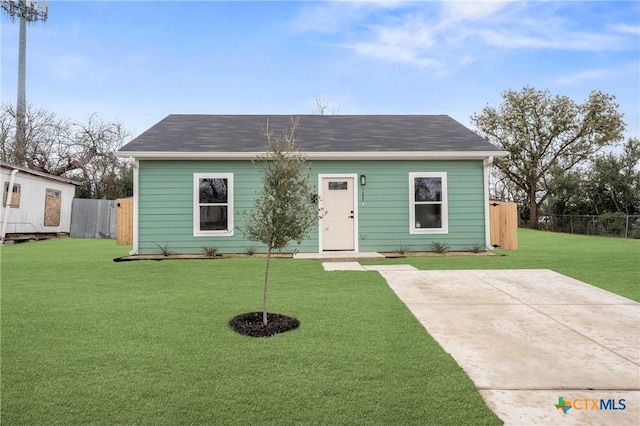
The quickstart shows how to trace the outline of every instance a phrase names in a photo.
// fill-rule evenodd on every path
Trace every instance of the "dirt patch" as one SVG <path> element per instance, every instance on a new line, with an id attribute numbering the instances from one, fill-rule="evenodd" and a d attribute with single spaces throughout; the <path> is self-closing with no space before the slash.
<path id="1" fill-rule="evenodd" d="M 235 331 L 241 334 L 253 337 L 268 337 L 280 334 L 298 328 L 300 324 L 298 319 L 284 315 L 273 313 L 267 313 L 267 325 L 263 323 L 263 312 L 250 312 L 233 317 L 229 322 L 230 327 Z"/>
<path id="2" fill-rule="evenodd" d="M 457 252 L 453 252 L 437 253 L 430 251 L 408 251 L 403 253 L 397 252 L 380 252 L 386 258 L 396 258 L 419 257 L 445 257 L 468 256 L 505 256 L 502 254 L 488 251 L 480 252 L 471 252 L 467 251 Z"/>
<path id="3" fill-rule="evenodd" d="M 212 260 L 230 258 L 266 258 L 267 253 L 256 253 L 251 255 L 238 253 L 229 253 L 227 254 L 220 254 L 213 256 L 208 256 L 204 254 L 172 254 L 168 255 L 156 254 L 148 254 L 130 255 L 112 259 L 116 262 L 120 262 L 142 260 L 155 260 L 153 261 L 184 259 L 192 259 Z M 422 251 L 402 252 L 380 252 L 386 258 L 426 257 L 474 256 L 504 256 L 503 254 L 492 252 L 453 252 L 439 253 Z M 342 262 L 349 261 L 359 261 L 364 259 L 357 257 L 349 258 L 341 257 L 331 258 L 328 254 L 328 258 L 315 259 L 310 260 L 329 261 L 338 261 Z M 272 253 L 272 258 L 293 258 L 293 253 Z"/>

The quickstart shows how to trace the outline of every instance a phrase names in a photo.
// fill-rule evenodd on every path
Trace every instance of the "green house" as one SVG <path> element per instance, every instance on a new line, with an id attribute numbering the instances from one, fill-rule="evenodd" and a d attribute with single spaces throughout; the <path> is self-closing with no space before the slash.
<path id="1" fill-rule="evenodd" d="M 296 146 L 305 153 L 311 167 L 313 183 L 317 185 L 317 202 L 325 213 L 306 241 L 290 247 L 291 251 L 318 253 L 333 251 L 376 252 L 395 251 L 402 245 L 411 250 L 428 250 L 433 241 L 448 243 L 450 250 L 464 250 L 479 244 L 489 246 L 489 225 L 488 170 L 493 158 L 506 154 L 447 115 L 304 115 L 297 117 Z M 251 161 L 264 151 L 266 127 L 276 135 L 282 134 L 291 123 L 292 116 L 240 115 L 170 115 L 120 149 L 117 154 L 128 158 L 134 166 L 134 238 L 132 254 L 158 253 L 158 245 L 167 246 L 174 253 L 201 253 L 204 246 L 217 246 L 219 253 L 242 253 L 256 243 L 243 239 L 241 211 L 252 208 L 254 198 L 262 186 L 260 170 Z"/>

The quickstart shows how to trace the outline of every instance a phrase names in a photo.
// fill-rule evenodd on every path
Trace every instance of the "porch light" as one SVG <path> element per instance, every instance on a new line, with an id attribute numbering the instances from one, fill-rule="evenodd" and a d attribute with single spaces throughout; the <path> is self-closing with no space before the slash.
<path id="1" fill-rule="evenodd" d="M 360 175 L 360 184 L 363 186 L 367 185 L 366 184 L 366 175 Z"/>

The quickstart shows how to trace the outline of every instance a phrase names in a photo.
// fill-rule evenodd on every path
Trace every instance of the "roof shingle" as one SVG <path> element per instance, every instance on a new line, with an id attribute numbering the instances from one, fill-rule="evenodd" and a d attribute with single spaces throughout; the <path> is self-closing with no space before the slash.
<path id="1" fill-rule="evenodd" d="M 132 152 L 200 153 L 246 153 L 263 151 L 266 144 L 265 131 L 268 127 L 276 136 L 283 133 L 293 118 L 299 119 L 295 133 L 297 147 L 307 153 L 343 152 L 501 152 L 499 149 L 463 125 L 446 115 L 302 115 L 298 116 L 284 115 L 169 115 L 120 149 L 121 154 Z"/>

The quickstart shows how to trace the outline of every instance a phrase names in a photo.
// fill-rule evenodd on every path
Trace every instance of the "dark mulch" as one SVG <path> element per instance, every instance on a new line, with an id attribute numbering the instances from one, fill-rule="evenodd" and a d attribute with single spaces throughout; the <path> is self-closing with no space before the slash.
<path id="1" fill-rule="evenodd" d="M 238 315 L 232 318 L 229 323 L 230 327 L 240 334 L 255 337 L 268 337 L 298 328 L 301 323 L 295 318 L 279 314 L 271 313 L 267 313 L 267 325 L 263 325 L 263 312 L 251 312 Z"/>

